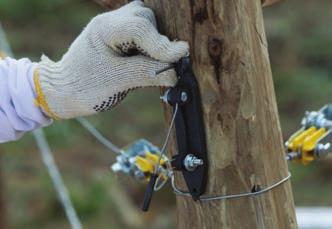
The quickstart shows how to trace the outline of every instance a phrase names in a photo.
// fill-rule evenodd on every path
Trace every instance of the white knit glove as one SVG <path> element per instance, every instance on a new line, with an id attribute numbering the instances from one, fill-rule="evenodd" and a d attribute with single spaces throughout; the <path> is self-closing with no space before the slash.
<path id="1" fill-rule="evenodd" d="M 176 82 L 176 75 L 173 69 L 157 74 L 155 72 L 161 70 L 188 54 L 188 44 L 182 41 L 170 42 L 168 38 L 159 34 L 156 28 L 155 18 L 151 9 L 144 7 L 142 1 L 135 1 L 117 10 L 99 15 L 92 20 L 70 47 L 68 51 L 59 62 L 54 62 L 43 55 L 34 76 L 35 87 L 38 96 L 36 101 L 51 118 L 72 118 L 109 110 L 125 97 L 128 92 L 136 88 L 154 86 L 173 86 Z"/>

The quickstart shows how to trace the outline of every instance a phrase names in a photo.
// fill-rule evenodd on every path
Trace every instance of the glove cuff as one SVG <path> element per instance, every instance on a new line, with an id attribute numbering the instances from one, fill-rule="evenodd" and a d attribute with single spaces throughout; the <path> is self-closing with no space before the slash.
<path id="1" fill-rule="evenodd" d="M 36 89 L 37 96 L 36 104 L 42 108 L 51 118 L 56 119 L 65 119 L 75 117 L 81 115 L 76 113 L 81 110 L 76 107 L 73 99 L 75 90 L 74 91 L 75 84 L 73 84 L 71 75 L 69 70 L 63 65 L 61 61 L 57 62 L 54 62 L 47 57 L 48 56 L 43 55 L 40 62 L 38 64 L 34 77 L 34 82 Z"/>
<path id="2" fill-rule="evenodd" d="M 35 72 L 34 70 L 33 79 L 35 87 L 35 91 L 37 95 L 36 99 L 35 100 L 35 105 L 39 107 L 43 110 L 46 115 L 55 120 L 59 120 L 60 119 L 58 115 L 54 112 L 53 112 L 49 106 L 44 93 L 41 87 L 40 83 L 40 79 L 38 70 L 36 68 Z"/>

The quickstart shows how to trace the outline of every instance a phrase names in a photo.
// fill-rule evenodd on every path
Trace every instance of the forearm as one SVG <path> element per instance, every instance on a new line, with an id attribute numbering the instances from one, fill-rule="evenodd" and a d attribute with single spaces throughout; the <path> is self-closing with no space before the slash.
<path id="1" fill-rule="evenodd" d="M 0 61 L 0 143 L 15 140 L 22 136 L 26 132 L 48 125 L 52 122 L 43 112 L 40 108 L 35 105 L 36 96 L 33 79 L 33 76 L 36 65 L 27 59 L 15 60 L 7 57 L 5 60 Z"/>
<path id="2" fill-rule="evenodd" d="M 116 10 L 101 14 L 93 18 L 59 61 L 53 61 L 44 56 L 38 64 L 31 63 L 28 59 L 16 60 L 8 58 L 0 63 L 0 143 L 17 139 L 24 133 L 51 123 L 51 118 L 55 120 L 91 115 L 110 110 L 125 98 L 126 94 L 135 89 L 154 86 L 170 87 L 176 84 L 177 79 L 175 70 L 170 67 L 182 57 L 188 55 L 189 51 L 188 43 L 183 41 L 172 41 L 158 32 L 154 15 L 151 9 L 145 7 L 141 1 L 134 1 Z"/>

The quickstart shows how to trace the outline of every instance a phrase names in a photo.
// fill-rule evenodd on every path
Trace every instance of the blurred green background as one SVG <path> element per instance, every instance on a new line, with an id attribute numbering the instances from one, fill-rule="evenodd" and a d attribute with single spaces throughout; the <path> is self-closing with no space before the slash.
<path id="1" fill-rule="evenodd" d="M 332 102 L 332 31 L 330 25 L 332 18 L 330 11 L 332 2 L 327 0 L 313 1 L 290 0 L 264 10 L 264 14 L 272 67 L 283 133 L 285 139 L 299 127 L 300 120 L 306 110 L 316 110 L 326 103 Z M 139 220 L 128 223 L 130 215 L 124 215 L 120 205 L 121 201 L 116 197 L 119 193 L 124 193 L 132 203 L 127 205 L 137 209 L 138 217 L 151 228 L 171 228 L 175 219 L 175 200 L 169 188 L 162 191 L 153 203 L 153 210 L 146 214 L 140 213 L 138 209 L 144 194 L 144 187 L 124 176 L 113 176 L 109 170 L 110 162 L 114 161 L 114 156 L 96 141 L 75 121 L 63 121 L 46 128 L 47 136 L 81 219 L 86 228 L 132 228 L 132 224 L 140 224 Z M 59 59 L 89 20 L 95 15 L 104 10 L 96 4 L 87 0 L 49 0 L 45 1 L 35 0 L 0 0 L 0 18 L 17 57 L 28 57 L 37 61 L 43 52 L 55 60 Z M 22 140 L 18 142 L 0 145 L 2 174 L 4 186 L 4 193 L 7 206 L 7 216 L 10 228 L 69 228 L 65 216 L 57 199 L 48 175 L 42 163 L 31 134 L 27 134 Z M 121 146 L 143 136 L 160 146 L 164 134 L 163 115 L 158 97 L 159 92 L 156 88 L 131 93 L 125 101 L 111 112 L 88 118 L 108 137 Z M 289 165 L 293 174 L 292 181 L 296 205 L 323 206 L 332 205 L 330 194 L 332 186 L 332 160 L 328 159 L 305 166 Z"/>

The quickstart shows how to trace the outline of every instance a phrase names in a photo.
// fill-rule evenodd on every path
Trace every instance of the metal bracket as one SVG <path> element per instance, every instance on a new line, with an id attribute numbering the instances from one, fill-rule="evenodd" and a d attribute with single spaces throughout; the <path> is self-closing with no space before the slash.
<path id="1" fill-rule="evenodd" d="M 205 192 L 207 182 L 208 162 L 206 143 L 203 120 L 200 95 L 197 81 L 192 70 L 189 57 L 182 58 L 177 64 L 176 69 L 177 75 L 179 79 L 175 87 L 170 89 L 167 95 L 167 102 L 175 108 L 176 104 L 178 104 L 178 111 L 175 120 L 176 135 L 178 148 L 177 155 L 173 156 L 171 164 L 174 170 L 181 171 L 183 175 L 189 192 L 194 200 L 199 200 L 200 196 Z"/>
<path id="2" fill-rule="evenodd" d="M 173 106 L 174 111 L 176 134 L 178 149 L 178 154 L 173 157 L 171 163 L 174 170 L 181 171 L 184 177 L 189 192 L 194 200 L 199 200 L 201 195 L 205 192 L 207 182 L 208 162 L 202 113 L 200 95 L 198 85 L 192 70 L 189 57 L 182 58 L 176 65 L 175 69 L 177 73 L 178 79 L 176 86 L 168 90 L 161 98 L 163 101 Z M 147 212 L 153 195 L 155 185 L 158 175 L 155 173 L 151 175 L 144 198 L 142 210 Z"/>

